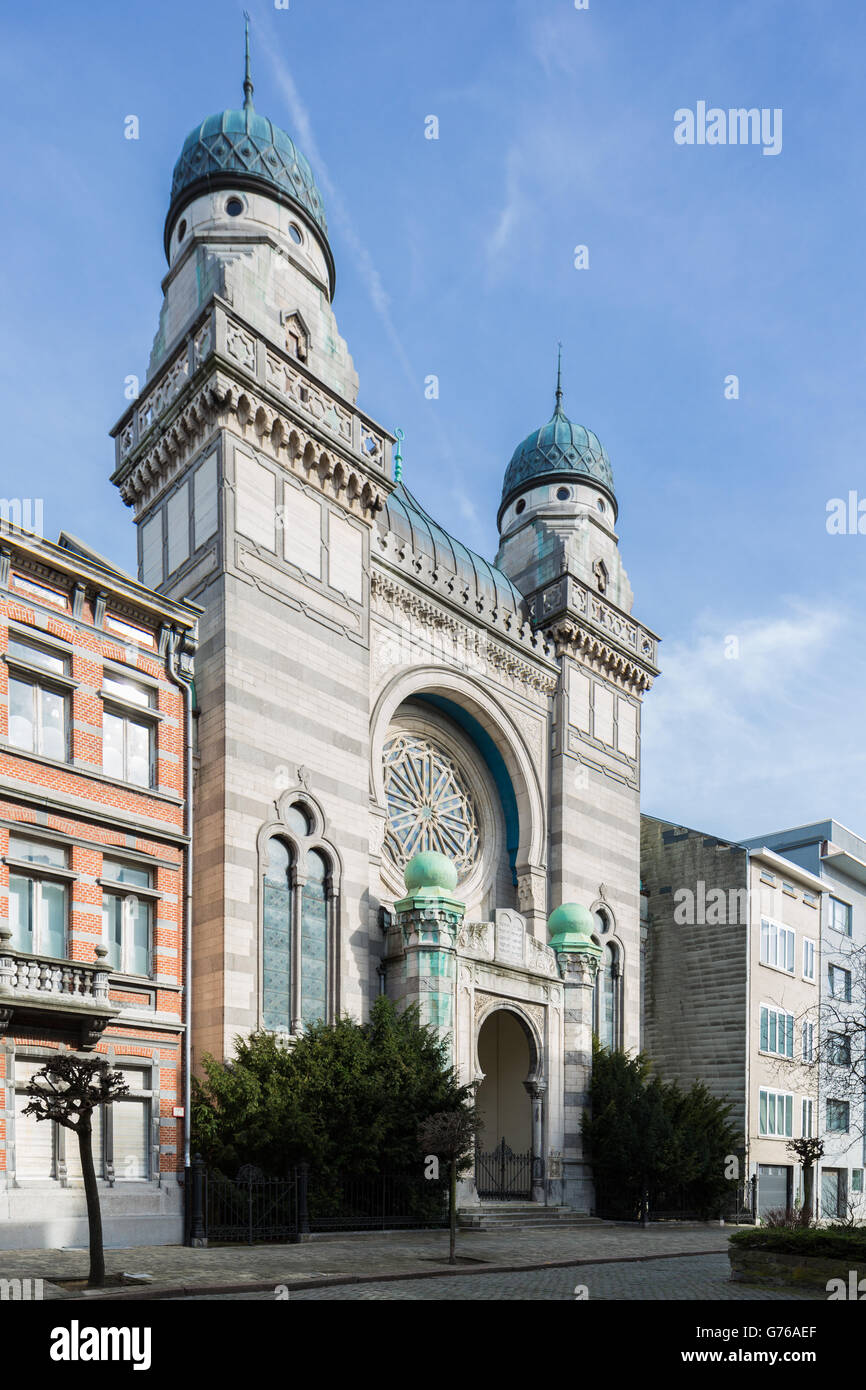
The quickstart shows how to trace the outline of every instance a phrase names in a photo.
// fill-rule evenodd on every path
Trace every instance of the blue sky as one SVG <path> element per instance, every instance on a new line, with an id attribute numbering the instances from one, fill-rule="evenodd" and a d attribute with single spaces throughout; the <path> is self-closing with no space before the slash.
<path id="1" fill-rule="evenodd" d="M 746 835 L 832 815 L 865 834 L 866 536 L 826 534 L 827 500 L 866 492 L 866 278 L 863 271 L 866 145 L 861 97 L 866 11 L 860 0 L 761 0 L 715 5 L 685 0 L 595 0 L 579 12 L 571 0 L 291 1 L 288 10 L 250 0 L 256 109 L 286 127 L 312 162 L 325 198 L 338 278 L 335 310 L 361 376 L 361 405 L 386 426 L 405 429 L 405 479 L 436 517 L 491 557 L 502 474 L 516 444 L 551 413 L 556 341 L 563 340 L 566 411 L 599 434 L 611 458 L 620 505 L 619 535 L 639 618 L 661 634 L 663 675 L 645 703 L 643 808 L 723 835 Z M 46 534 L 71 529 L 128 569 L 134 566 L 133 524 L 107 480 L 114 462 L 107 430 L 124 409 L 123 378 L 144 373 L 159 311 L 163 228 L 173 162 L 190 127 L 242 96 L 242 5 L 216 0 L 72 6 L 54 1 L 5 12 L 0 60 L 5 205 L 0 373 L 5 425 L 4 496 L 44 496 Z M 754 146 L 677 146 L 673 112 L 697 105 L 782 109 L 782 152 L 772 158 Z M 139 116 L 140 140 L 123 139 L 126 115 Z M 589 247 L 589 269 L 574 269 L 574 246 Z M 725 400 L 726 375 L 739 376 L 740 399 Z M 424 139 L 425 116 L 439 117 L 439 140 Z M 424 399 L 427 375 L 440 377 L 439 400 Z"/>

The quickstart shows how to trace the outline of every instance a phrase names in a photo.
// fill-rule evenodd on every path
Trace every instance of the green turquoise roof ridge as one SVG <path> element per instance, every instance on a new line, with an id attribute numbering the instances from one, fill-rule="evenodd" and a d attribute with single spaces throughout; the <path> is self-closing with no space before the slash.
<path id="1" fill-rule="evenodd" d="M 548 422 L 528 435 L 514 452 L 505 473 L 500 508 L 500 516 L 512 498 L 529 484 L 543 479 L 569 481 L 576 475 L 588 478 L 605 491 L 616 506 L 611 464 L 605 449 L 592 431 L 570 420 L 562 408 L 561 347 L 558 356 L 554 412 Z"/>
<path id="2" fill-rule="evenodd" d="M 551 913 L 548 920 L 548 927 L 550 938 L 550 946 L 556 951 L 578 952 L 601 958 L 602 952 L 601 948 L 592 938 L 595 923 L 589 910 L 580 904 L 569 902 L 562 904 Z"/>
<path id="3" fill-rule="evenodd" d="M 431 850 L 418 853 L 409 860 L 404 869 L 404 878 L 408 895 L 451 895 L 457 889 L 458 875 L 456 867 L 448 857 L 440 852 Z"/>
<path id="4" fill-rule="evenodd" d="M 173 171 L 170 205 L 166 221 L 166 248 L 179 206 L 202 193 L 221 188 L 245 188 L 267 192 L 285 204 L 299 208 L 327 238 L 327 225 L 323 201 L 310 165 L 286 132 L 254 110 L 249 47 L 249 23 L 247 17 L 245 25 L 245 64 L 243 109 L 228 109 L 208 117 L 187 136 Z"/>

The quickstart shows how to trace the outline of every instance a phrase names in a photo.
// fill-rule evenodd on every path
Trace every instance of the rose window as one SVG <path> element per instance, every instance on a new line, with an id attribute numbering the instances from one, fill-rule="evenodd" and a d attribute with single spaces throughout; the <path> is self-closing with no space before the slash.
<path id="1" fill-rule="evenodd" d="M 474 803 L 456 763 L 439 748 L 418 735 L 400 734 L 388 740 L 384 750 L 384 778 L 388 817 L 385 846 L 392 861 L 401 870 L 416 853 L 431 850 L 438 851 L 452 860 L 461 876 L 465 876 L 475 862 L 478 848 L 478 817 Z"/>

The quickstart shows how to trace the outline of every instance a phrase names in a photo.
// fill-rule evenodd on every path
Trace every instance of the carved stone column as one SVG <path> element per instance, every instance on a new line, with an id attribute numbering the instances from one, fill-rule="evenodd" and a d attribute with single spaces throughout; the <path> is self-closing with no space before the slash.
<path id="1" fill-rule="evenodd" d="M 465 905 L 452 896 L 457 884 L 457 868 L 444 856 L 432 850 L 415 856 L 405 868 L 407 896 L 396 903 L 394 909 L 403 944 L 404 961 L 400 986 L 392 995 L 404 1008 L 415 1003 L 419 1008 L 421 1022 L 434 1028 L 442 1040 L 448 1043 L 452 1065 L 456 1065 L 454 1040 L 456 997 L 456 948 L 457 936 L 465 911 Z"/>
<path id="2" fill-rule="evenodd" d="M 565 1202 L 576 1210 L 589 1213 L 594 1208 L 594 1190 L 591 1170 L 584 1153 L 581 1126 L 583 1111 L 589 1108 L 592 1059 L 592 1011 L 594 986 L 602 951 L 592 939 L 593 920 L 590 912 L 579 904 L 567 903 L 554 910 L 549 919 L 550 943 L 556 953 L 564 986 L 564 1118 L 563 1181 Z"/>
<path id="3" fill-rule="evenodd" d="M 544 1081 L 528 1080 L 523 1083 L 532 1100 L 531 1131 L 531 1193 L 533 1202 L 545 1204 L 547 1191 L 544 1155 L 544 1102 L 547 1086 Z"/>

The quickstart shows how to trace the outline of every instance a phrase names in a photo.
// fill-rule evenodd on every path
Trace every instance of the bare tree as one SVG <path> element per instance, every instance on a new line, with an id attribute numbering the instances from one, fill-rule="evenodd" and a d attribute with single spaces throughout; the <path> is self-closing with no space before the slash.
<path id="1" fill-rule="evenodd" d="M 824 1154 L 824 1143 L 819 1137 L 805 1137 L 789 1141 L 786 1146 L 787 1150 L 791 1155 L 800 1159 L 803 1171 L 803 1203 L 800 1219 L 802 1226 L 809 1226 L 815 1214 L 814 1184 L 815 1172 L 815 1164 Z"/>
<path id="2" fill-rule="evenodd" d="M 54 1121 L 75 1132 L 78 1140 L 89 1227 L 90 1267 L 88 1282 L 89 1287 L 103 1287 L 105 1280 L 105 1269 L 101 1212 L 92 1149 L 92 1113 L 97 1106 L 110 1103 L 127 1094 L 129 1089 L 120 1071 L 112 1071 L 104 1058 L 93 1056 L 82 1057 L 71 1053 L 59 1053 L 34 1074 L 27 1088 L 30 1101 L 23 1111 L 24 1115 L 34 1115 L 38 1121 Z"/>
<path id="3" fill-rule="evenodd" d="M 821 1001 L 821 1028 L 816 1051 L 822 1092 L 825 1096 L 848 1103 L 851 1136 L 863 1138 L 866 1115 L 866 945 L 847 941 L 843 945 L 824 957 L 824 971 L 833 968 L 834 993 L 824 990 Z"/>
<path id="4" fill-rule="evenodd" d="M 456 1264 L 456 1238 L 457 1208 L 456 1193 L 458 1172 L 470 1167 L 472 1147 L 479 1121 L 474 1107 L 464 1107 L 458 1110 L 434 1113 L 419 1125 L 418 1134 L 419 1142 L 425 1153 L 446 1161 L 449 1167 L 449 1264 Z"/>

